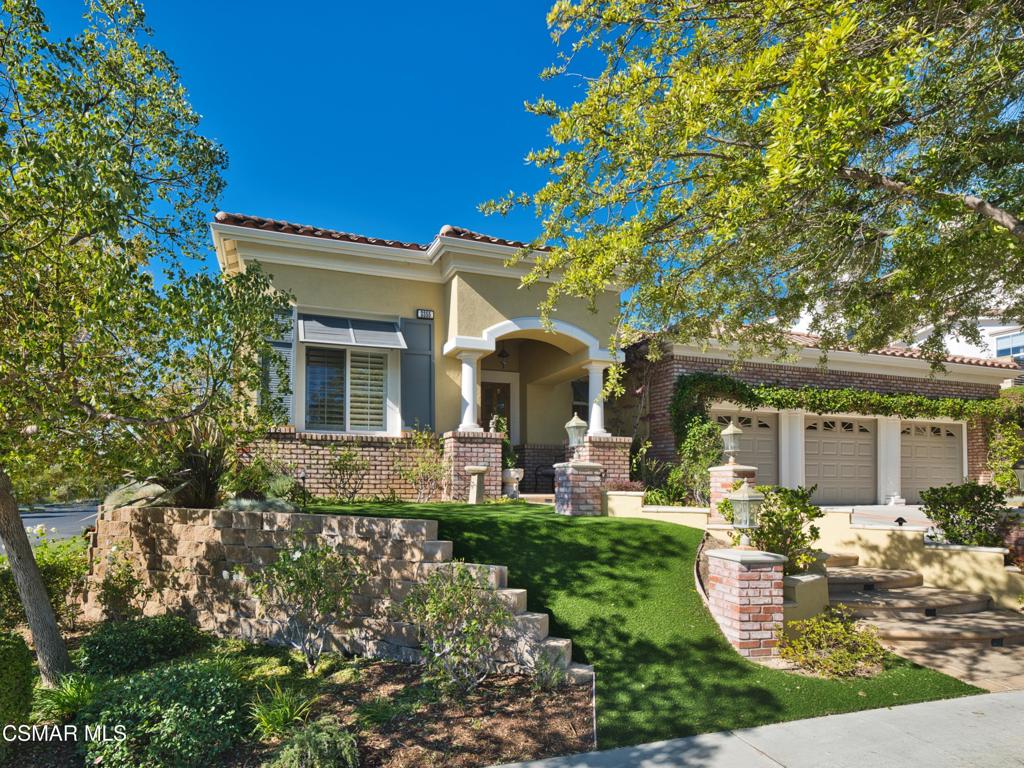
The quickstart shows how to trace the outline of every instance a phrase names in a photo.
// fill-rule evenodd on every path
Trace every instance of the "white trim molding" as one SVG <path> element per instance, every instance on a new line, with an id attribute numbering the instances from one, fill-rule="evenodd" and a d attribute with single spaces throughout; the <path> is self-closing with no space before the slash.
<path id="1" fill-rule="evenodd" d="M 599 340 L 591 334 L 578 327 L 560 320 L 553 320 L 546 324 L 539 317 L 529 316 L 502 321 L 483 330 L 480 336 L 456 336 L 445 343 L 443 349 L 444 355 L 452 357 L 464 352 L 474 352 L 489 353 L 496 350 L 496 342 L 500 338 L 519 331 L 544 331 L 562 335 L 586 345 L 590 361 L 610 364 L 621 360 L 623 355 L 619 352 L 613 354 L 610 350 L 601 348 Z"/>

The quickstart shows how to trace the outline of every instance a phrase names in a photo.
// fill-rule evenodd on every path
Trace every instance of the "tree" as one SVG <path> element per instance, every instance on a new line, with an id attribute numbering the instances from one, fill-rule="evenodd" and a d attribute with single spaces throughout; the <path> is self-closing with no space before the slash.
<path id="1" fill-rule="evenodd" d="M 582 76 L 586 95 L 568 106 L 543 97 L 527 109 L 552 119 L 551 144 L 527 158 L 551 175 L 541 190 L 488 203 L 485 210 L 504 212 L 517 205 L 533 206 L 543 218 L 543 232 L 534 245 L 549 244 L 526 282 L 555 274 L 544 311 L 563 295 L 590 297 L 614 284 L 627 288 L 623 318 L 643 329 L 670 329 L 678 340 L 737 342 L 741 353 L 783 348 L 786 328 L 806 313 L 825 350 L 846 347 L 866 352 L 896 340 L 910 341 L 913 329 L 932 326 L 924 350 L 939 361 L 947 332 L 977 341 L 976 318 L 989 313 L 1024 318 L 1024 145 L 1021 140 L 1024 75 L 1024 3 L 1017 0 L 715 0 L 559 0 L 548 16 L 554 38 L 570 46 L 546 76 Z"/>
<path id="2" fill-rule="evenodd" d="M 69 39 L 53 40 L 34 0 L 6 0 L 0 7 L 0 282 L 0 533 L 33 638 L 44 682 L 52 683 L 71 665 L 18 513 L 18 495 L 42 469 L 58 462 L 65 472 L 87 474 L 92 480 L 113 479 L 124 466 L 154 458 L 146 455 L 147 438 L 181 421 L 217 413 L 224 422 L 252 425 L 266 408 L 253 409 L 243 393 L 260 389 L 267 336 L 278 336 L 276 313 L 287 304 L 258 269 L 224 280 L 195 270 L 213 200 L 223 186 L 224 151 L 198 133 L 199 117 L 191 108 L 171 60 L 149 45 L 141 7 L 131 0 L 99 0 L 89 5 L 84 31 Z"/>

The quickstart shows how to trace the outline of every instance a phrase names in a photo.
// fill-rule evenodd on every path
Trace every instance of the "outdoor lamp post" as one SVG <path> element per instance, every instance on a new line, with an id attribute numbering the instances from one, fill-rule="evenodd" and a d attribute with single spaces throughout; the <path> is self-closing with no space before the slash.
<path id="1" fill-rule="evenodd" d="M 588 426 L 587 422 L 581 419 L 578 415 L 574 413 L 572 419 L 566 423 L 565 428 L 568 435 L 568 446 L 572 449 L 574 458 L 579 447 L 583 445 Z"/>
<path id="2" fill-rule="evenodd" d="M 743 433 L 741 429 L 730 419 L 729 425 L 721 431 L 721 435 L 723 443 L 723 451 L 728 457 L 728 464 L 736 464 L 736 455 L 739 451 L 739 443 L 740 437 Z"/>
<path id="3" fill-rule="evenodd" d="M 297 473 L 296 476 L 299 481 L 304 509 L 308 504 L 308 491 L 306 485 L 307 474 L 304 468 L 300 468 Z"/>
<path id="4" fill-rule="evenodd" d="M 757 515 L 764 498 L 763 494 L 759 493 L 744 480 L 740 488 L 728 495 L 733 511 L 733 526 L 741 531 L 740 547 L 750 547 L 749 531 L 757 527 Z"/>
<path id="5" fill-rule="evenodd" d="M 1012 468 L 1017 480 L 1018 486 L 1022 493 L 1024 493 L 1024 457 L 1015 463 Z"/>

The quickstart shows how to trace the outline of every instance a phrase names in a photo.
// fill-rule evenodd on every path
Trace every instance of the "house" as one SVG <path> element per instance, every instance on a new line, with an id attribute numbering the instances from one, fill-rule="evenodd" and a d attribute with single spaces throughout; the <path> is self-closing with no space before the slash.
<path id="1" fill-rule="evenodd" d="M 565 457 L 565 424 L 575 410 L 589 421 L 588 444 L 594 447 L 616 445 L 622 472 L 628 472 L 628 440 L 615 442 L 604 428 L 603 372 L 616 358 L 607 347 L 618 309 L 618 294 L 610 291 L 598 297 L 594 312 L 582 301 L 564 300 L 547 328 L 536 310 L 544 295 L 544 281 L 532 289 L 519 288 L 530 263 L 505 264 L 525 245 L 446 225 L 427 243 L 398 242 L 222 211 L 216 215 L 211 230 L 220 268 L 230 275 L 257 261 L 277 286 L 295 297 L 290 333 L 273 344 L 290 366 L 289 388 L 274 380 L 288 421 L 270 437 L 269 451 L 279 460 L 309 468 L 311 489 L 316 491 L 329 443 L 341 441 L 358 447 L 372 462 L 370 485 L 363 492 L 408 492 L 394 473 L 388 454 L 400 449 L 402 432 L 418 427 L 453 436 L 445 439 L 476 446 L 494 469 L 501 465 L 490 452 L 501 449 L 497 441 L 483 436 L 494 415 L 505 416 L 525 471 L 524 491 L 543 480 L 550 486 L 550 466 Z M 474 456 L 468 448 L 454 460 L 461 465 Z"/>
<path id="2" fill-rule="evenodd" d="M 1015 362 L 1023 369 L 1004 381 L 1004 386 L 1024 384 L 1024 325 L 1010 321 L 1002 317 L 987 316 L 979 318 L 977 327 L 981 341 L 980 345 L 955 336 L 949 336 L 944 340 L 947 350 L 953 354 L 985 358 L 996 358 Z M 914 345 L 923 343 L 931 332 L 931 325 L 918 330 L 914 337 Z"/>

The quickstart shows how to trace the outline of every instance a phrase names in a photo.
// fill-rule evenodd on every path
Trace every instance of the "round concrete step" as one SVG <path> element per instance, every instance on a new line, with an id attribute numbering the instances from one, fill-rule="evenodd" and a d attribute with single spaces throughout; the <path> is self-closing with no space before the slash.
<path id="1" fill-rule="evenodd" d="M 825 564 L 827 568 L 857 566 L 859 562 L 859 556 L 855 554 L 843 553 L 829 553 L 827 557 Z"/>
<path id="2" fill-rule="evenodd" d="M 906 570 L 896 570 L 873 568 L 857 566 L 847 567 L 829 567 L 827 571 L 830 594 L 838 592 L 847 592 L 859 590 L 868 591 L 920 586 L 923 582 L 922 576 L 917 572 Z"/>
<path id="3" fill-rule="evenodd" d="M 988 595 L 962 592 L 926 587 L 909 587 L 890 590 L 870 591 L 830 592 L 830 600 L 833 605 L 840 604 L 849 608 L 854 616 L 860 618 L 887 618 L 920 617 L 972 613 L 990 609 L 991 600 Z"/>
<path id="4" fill-rule="evenodd" d="M 879 637 L 890 642 L 923 644 L 938 647 L 968 644 L 995 645 L 1010 645 L 1024 642 L 1024 616 L 1017 612 L 992 610 L 979 613 L 914 618 L 890 619 L 873 619 L 868 622 L 877 628 Z"/>

